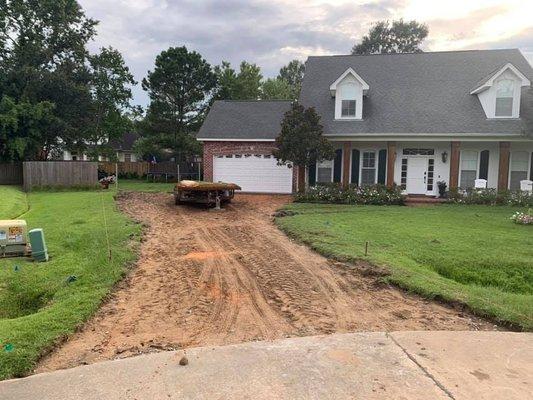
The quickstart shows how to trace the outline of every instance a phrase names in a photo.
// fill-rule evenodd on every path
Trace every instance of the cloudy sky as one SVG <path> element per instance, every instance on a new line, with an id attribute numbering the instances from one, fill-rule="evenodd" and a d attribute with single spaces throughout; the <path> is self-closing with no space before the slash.
<path id="1" fill-rule="evenodd" d="M 120 50 L 139 82 L 153 66 L 155 56 L 167 47 L 184 45 L 199 52 L 213 65 L 226 60 L 237 66 L 241 60 L 257 63 L 266 77 L 275 76 L 282 65 L 295 58 L 304 61 L 308 55 L 348 54 L 351 48 L 368 30 L 373 22 L 384 19 L 415 19 L 428 25 L 430 34 L 423 47 L 427 51 L 503 48 L 519 48 L 533 65 L 533 0 L 297 0 L 79 0 L 87 15 L 100 21 L 97 39 L 91 45 L 92 50 L 110 45 Z M 135 103 L 146 105 L 147 97 L 139 85 L 134 89 Z"/>

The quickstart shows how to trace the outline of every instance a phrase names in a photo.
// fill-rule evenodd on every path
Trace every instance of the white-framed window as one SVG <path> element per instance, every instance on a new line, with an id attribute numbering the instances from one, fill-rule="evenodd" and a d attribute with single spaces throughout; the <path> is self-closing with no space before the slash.
<path id="1" fill-rule="evenodd" d="M 362 186 L 372 185 L 376 183 L 377 171 L 377 164 L 376 151 L 372 150 L 362 151 L 361 173 L 361 177 L 360 181 Z"/>
<path id="2" fill-rule="evenodd" d="M 340 96 L 341 94 L 341 118 L 356 118 L 356 101 L 358 93 L 357 88 L 355 83 L 350 82 L 346 82 L 341 85 Z"/>
<path id="3" fill-rule="evenodd" d="M 509 79 L 503 79 L 497 82 L 496 91 L 495 117 L 512 117 L 513 113 L 514 87 L 514 81 Z"/>
<path id="4" fill-rule="evenodd" d="M 124 161 L 127 162 L 131 162 L 131 153 L 124 153 Z"/>
<path id="5" fill-rule="evenodd" d="M 333 160 L 324 160 L 324 161 L 317 163 L 316 168 L 317 168 L 316 175 L 316 182 L 319 183 L 331 183 L 333 180 Z"/>
<path id="6" fill-rule="evenodd" d="M 526 151 L 515 151 L 511 153 L 510 172 L 510 190 L 520 190 L 520 181 L 529 179 L 528 178 L 530 157 L 530 153 Z"/>
<path id="7" fill-rule="evenodd" d="M 355 117 L 356 115 L 356 100 L 342 100 L 341 116 L 344 117 Z"/>
<path id="8" fill-rule="evenodd" d="M 477 179 L 478 167 L 478 151 L 461 150 L 460 176 L 460 187 L 464 189 L 473 188 L 475 187 L 475 180 Z"/>

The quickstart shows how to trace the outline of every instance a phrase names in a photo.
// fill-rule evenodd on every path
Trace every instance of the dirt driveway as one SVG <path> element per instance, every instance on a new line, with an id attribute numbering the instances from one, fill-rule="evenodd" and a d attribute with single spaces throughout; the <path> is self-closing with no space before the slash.
<path id="1" fill-rule="evenodd" d="M 362 267 L 355 267 L 328 260 L 289 239 L 272 224 L 271 213 L 287 201 L 288 197 L 241 195 L 223 212 L 212 212 L 188 206 L 175 206 L 169 194 L 130 193 L 120 198 L 120 206 L 128 214 L 148 225 L 142 245 L 139 262 L 108 301 L 85 327 L 41 362 L 36 371 L 41 372 L 152 351 L 204 345 L 217 345 L 283 337 L 358 331 L 437 330 L 482 330 L 494 329 L 493 325 L 473 317 L 469 313 L 427 301 L 384 284 Z"/>

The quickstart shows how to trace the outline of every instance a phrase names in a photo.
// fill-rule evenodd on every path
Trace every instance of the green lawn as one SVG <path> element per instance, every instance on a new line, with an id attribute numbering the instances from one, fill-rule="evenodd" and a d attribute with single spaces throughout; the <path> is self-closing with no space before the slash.
<path id="1" fill-rule="evenodd" d="M 299 214 L 277 219 L 278 225 L 289 234 L 298 238 L 326 256 L 350 260 L 365 259 L 377 265 L 387 267 L 391 274 L 388 279 L 394 283 L 428 297 L 460 302 L 468 305 L 476 314 L 489 316 L 497 320 L 510 323 L 527 330 L 533 330 L 533 227 L 513 224 L 509 218 L 518 207 L 501 207 L 448 205 L 425 207 L 323 205 L 295 203 L 287 207 Z M 369 255 L 364 257 L 365 241 L 369 241 Z"/>
<path id="2" fill-rule="evenodd" d="M 28 207 L 26 199 L 26 195 L 21 191 L 19 187 L 15 186 L 6 186 L 0 185 L 0 219 L 12 219 L 17 217 L 27 211 Z"/>
<path id="3" fill-rule="evenodd" d="M 138 241 L 141 228 L 116 210 L 113 198 L 114 191 L 77 191 L 73 192 L 37 192 L 27 195 L 30 209 L 24 216 L 30 228 L 41 227 L 44 231 L 51 259 L 48 263 L 37 264 L 21 258 L 0 259 L 0 379 L 23 375 L 29 372 L 40 355 L 58 339 L 72 332 L 96 310 L 104 297 L 124 274 L 128 264 L 134 261 L 136 253 L 133 249 Z M 12 205 L 8 210 L 25 210 L 25 197 L 19 191 L 11 189 L 7 195 Z M 112 259 L 109 261 L 104 218 L 104 209 L 107 222 Z M 2 211 L 2 218 L 16 215 L 18 211 Z M 1 199 L 7 198 L 5 188 Z"/>
<path id="4" fill-rule="evenodd" d="M 175 185 L 175 183 L 153 182 L 150 180 L 126 179 L 119 179 L 118 184 L 119 190 L 133 191 L 152 192 L 172 192 Z M 111 185 L 109 189 L 114 189 L 115 185 Z"/>

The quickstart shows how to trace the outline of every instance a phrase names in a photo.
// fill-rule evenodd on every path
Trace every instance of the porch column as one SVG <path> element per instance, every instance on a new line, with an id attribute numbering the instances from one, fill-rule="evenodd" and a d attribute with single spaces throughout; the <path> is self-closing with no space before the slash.
<path id="1" fill-rule="evenodd" d="M 343 158 L 342 181 L 342 185 L 345 189 L 349 186 L 349 182 L 351 163 L 351 142 L 344 142 L 343 145 Z"/>
<path id="2" fill-rule="evenodd" d="M 305 192 L 306 181 L 306 177 L 305 176 L 306 170 L 305 166 L 298 166 L 297 169 L 297 191 L 301 193 Z"/>
<path id="3" fill-rule="evenodd" d="M 394 184 L 395 163 L 396 159 L 396 142 L 390 141 L 387 144 L 387 168 L 386 183 L 387 187 L 391 188 Z"/>
<path id="4" fill-rule="evenodd" d="M 450 167 L 450 172 L 449 189 L 457 189 L 459 185 L 459 173 L 460 151 L 460 141 L 452 141 L 451 144 Z"/>
<path id="5" fill-rule="evenodd" d="M 498 185 L 498 190 L 507 190 L 508 188 L 509 167 L 510 151 L 510 142 L 499 142 L 499 162 Z"/>

